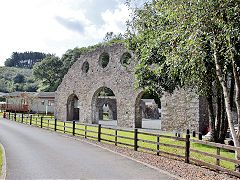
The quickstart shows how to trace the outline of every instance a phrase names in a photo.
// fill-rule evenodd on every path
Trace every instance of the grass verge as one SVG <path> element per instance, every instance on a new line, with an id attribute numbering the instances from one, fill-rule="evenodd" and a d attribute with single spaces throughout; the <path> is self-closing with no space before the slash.
<path id="1" fill-rule="evenodd" d="M 158 146 L 155 144 L 144 142 L 138 142 L 138 146 L 155 150 L 159 149 L 161 151 L 168 153 L 172 153 L 178 155 L 185 156 L 185 149 L 176 148 L 172 147 L 165 146 L 165 144 L 172 145 L 176 145 L 181 147 L 185 147 L 185 141 L 180 141 L 165 137 L 160 137 L 158 141 L 164 144 Z M 98 135 L 97 133 L 98 127 L 87 126 L 81 125 L 76 123 L 75 129 L 75 136 L 79 136 L 83 137 L 87 134 L 87 138 L 96 140 Z M 132 130 L 132 132 L 126 132 L 118 131 L 117 134 L 119 136 L 123 136 L 117 139 L 119 143 L 116 145 L 126 147 L 133 150 L 133 147 L 127 145 L 119 144 L 122 143 L 132 145 L 134 145 L 134 140 L 125 138 L 134 138 L 134 134 Z M 114 136 L 116 132 L 114 129 L 106 129 L 102 126 L 101 133 L 102 133 L 101 138 L 106 140 L 101 140 L 101 142 L 112 144 L 116 144 L 108 141 L 116 141 Z M 217 148 L 211 146 L 199 144 L 200 143 L 191 142 L 190 145 L 191 149 L 195 149 L 201 151 L 213 154 L 217 154 Z M 57 122 L 57 131 L 68 134 L 72 134 L 72 130 L 73 124 L 70 122 Z M 207 162 L 214 164 L 216 163 L 216 158 L 211 157 L 203 155 L 194 152 L 190 152 L 190 157 Z M 54 130 L 54 120 L 49 116 L 44 116 L 42 123 L 43 128 L 51 130 Z M 138 139 L 150 141 L 157 142 L 157 137 L 150 135 L 139 134 Z M 235 164 L 228 161 L 220 160 L 220 166 L 233 170 L 235 169 Z M 220 155 L 228 158 L 235 159 L 234 153 L 227 150 L 221 149 Z M 32 125 L 35 126 L 41 127 L 40 117 L 32 117 Z M 30 124 L 30 117 L 25 116 L 27 117 L 23 119 L 23 123 Z M 156 154 L 155 152 L 138 148 L 138 151 L 146 151 L 149 153 Z M 18 114 L 16 120 L 17 121 L 22 122 L 21 114 Z M 160 155 L 170 158 L 174 157 L 163 153 Z M 174 134 L 163 134 L 169 136 L 174 136 Z M 85 129 L 92 132 L 85 133 Z"/>

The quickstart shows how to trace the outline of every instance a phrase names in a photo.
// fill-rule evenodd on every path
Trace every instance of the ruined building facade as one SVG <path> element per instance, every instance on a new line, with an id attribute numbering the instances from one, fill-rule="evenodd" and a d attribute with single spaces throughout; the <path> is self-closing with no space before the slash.
<path id="1" fill-rule="evenodd" d="M 103 101 L 108 101 L 116 104 L 111 106 L 115 115 L 114 115 L 117 120 L 117 125 L 121 127 L 133 127 L 138 128 L 142 126 L 142 119 L 141 98 L 144 93 L 141 89 L 134 89 L 135 77 L 132 70 L 135 66 L 134 61 L 129 64 L 128 62 L 124 62 L 124 57 L 128 56 L 132 57 L 124 47 L 123 44 L 118 43 L 100 47 L 81 56 L 71 67 L 63 79 L 61 84 L 58 88 L 55 95 L 55 118 L 60 121 L 75 120 L 87 123 L 98 123 L 101 115 Z M 200 129 L 199 100 L 192 98 L 188 99 L 188 103 L 185 102 L 183 96 L 184 92 L 181 94 L 176 94 L 178 102 L 173 102 L 170 97 L 165 96 L 162 101 L 162 121 L 163 129 L 169 131 L 179 130 L 183 131 L 191 125 L 195 131 Z M 104 87 L 110 88 L 114 92 L 115 97 L 108 100 L 106 99 L 99 99 L 99 94 Z M 109 57 L 109 62 L 103 62 L 103 57 L 107 56 Z M 176 116 L 172 115 L 176 112 Z"/>

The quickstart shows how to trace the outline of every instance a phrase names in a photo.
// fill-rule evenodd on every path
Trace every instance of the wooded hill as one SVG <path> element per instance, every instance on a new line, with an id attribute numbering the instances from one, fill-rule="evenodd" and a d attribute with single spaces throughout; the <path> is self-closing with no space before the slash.
<path id="1" fill-rule="evenodd" d="M 26 91 L 33 92 L 37 90 L 39 85 L 39 81 L 35 81 L 32 75 L 32 71 L 31 69 L 27 69 L 12 67 L 8 67 L 4 66 L 6 67 L 0 67 L 0 92 L 7 92 L 22 91 Z"/>

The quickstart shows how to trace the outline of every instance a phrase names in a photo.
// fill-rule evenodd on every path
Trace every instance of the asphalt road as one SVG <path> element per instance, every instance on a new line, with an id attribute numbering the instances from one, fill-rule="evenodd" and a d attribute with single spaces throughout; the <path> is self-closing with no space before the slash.
<path id="1" fill-rule="evenodd" d="M 76 140 L 68 137 L 62 136 L 54 132 L 33 127 L 12 121 L 0 118 L 0 141 L 5 148 L 7 163 L 7 179 L 80 179 L 151 179 L 173 179 L 168 176 L 163 174 L 156 170 L 119 155 L 93 145 Z"/>

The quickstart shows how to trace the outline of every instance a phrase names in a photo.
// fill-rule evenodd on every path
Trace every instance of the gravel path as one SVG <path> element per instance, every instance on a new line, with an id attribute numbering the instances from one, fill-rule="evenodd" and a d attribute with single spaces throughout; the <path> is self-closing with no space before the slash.
<path id="1" fill-rule="evenodd" d="M 160 170 L 167 171 L 170 175 L 175 175 L 177 179 L 196 180 L 223 180 L 240 179 L 225 173 L 219 173 L 208 169 L 203 167 L 198 166 L 191 164 L 184 163 L 183 161 L 166 158 L 167 157 L 158 156 L 151 154 L 143 152 L 135 151 L 122 147 L 111 145 L 112 144 L 100 143 L 98 142 L 93 140 L 76 137 L 68 136 L 81 141 L 82 141 L 96 145 L 114 152 L 118 153 L 131 159 L 137 160 L 138 161 L 144 164 Z"/>

